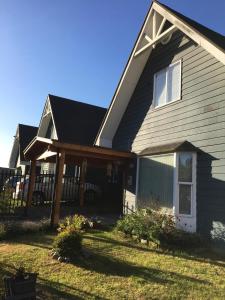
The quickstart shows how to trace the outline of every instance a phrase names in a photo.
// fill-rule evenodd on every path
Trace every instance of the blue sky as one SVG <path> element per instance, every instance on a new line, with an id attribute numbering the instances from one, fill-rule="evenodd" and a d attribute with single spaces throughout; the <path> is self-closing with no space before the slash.
<path id="1" fill-rule="evenodd" d="M 107 107 L 110 102 L 122 72 L 151 2 L 150 0 L 38 0 L 0 0 L 0 150 L 0 166 L 7 166 L 17 124 L 21 123 L 38 126 L 44 103 L 48 93 Z M 161 2 L 219 32 L 225 35 L 225 23 L 224 18 L 225 0 L 162 0 Z"/>

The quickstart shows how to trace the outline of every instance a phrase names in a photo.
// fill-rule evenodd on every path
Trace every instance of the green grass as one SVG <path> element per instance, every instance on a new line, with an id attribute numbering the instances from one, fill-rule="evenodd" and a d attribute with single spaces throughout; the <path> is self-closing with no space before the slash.
<path id="1" fill-rule="evenodd" d="M 29 271 L 38 272 L 38 292 L 41 299 L 164 299 L 225 299 L 225 262 L 217 257 L 210 255 L 210 258 L 202 258 L 209 254 L 201 251 L 192 255 L 185 253 L 164 251 L 140 245 L 117 236 L 111 231 L 93 231 L 85 234 L 83 244 L 92 254 L 89 259 L 80 258 L 73 264 L 64 264 L 52 259 L 49 254 L 54 236 L 40 233 L 21 237 L 12 243 L 0 243 L 0 277 L 6 274 L 10 274 L 18 267 L 22 265 Z M 0 281 L 0 295 L 3 288 L 1 279 Z"/>

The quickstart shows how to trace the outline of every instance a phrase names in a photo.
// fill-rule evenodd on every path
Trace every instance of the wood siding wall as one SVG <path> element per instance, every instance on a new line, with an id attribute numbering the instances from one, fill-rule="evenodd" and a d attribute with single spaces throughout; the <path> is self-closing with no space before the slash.
<path id="1" fill-rule="evenodd" d="M 163 46 L 159 45 L 154 49 L 146 65 L 137 85 L 134 93 L 119 126 L 113 141 L 113 148 L 133 151 L 137 153 L 147 147 L 186 139 L 201 149 L 202 153 L 198 154 L 197 167 L 197 215 L 198 231 L 213 236 L 224 235 L 225 231 L 225 117 L 225 66 L 210 54 L 185 36 L 180 32 L 176 32 L 169 43 Z M 153 87 L 153 75 L 159 70 L 181 59 L 182 61 L 182 99 L 160 108 L 152 109 Z M 126 198 L 129 203 L 134 204 L 135 195 Z"/>

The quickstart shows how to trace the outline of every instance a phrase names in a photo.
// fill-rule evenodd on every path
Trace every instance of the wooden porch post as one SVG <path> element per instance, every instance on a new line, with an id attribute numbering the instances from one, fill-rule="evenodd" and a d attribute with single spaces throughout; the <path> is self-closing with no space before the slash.
<path id="1" fill-rule="evenodd" d="M 62 192 L 62 184 L 63 174 L 65 159 L 65 152 L 63 149 L 61 152 L 57 154 L 56 168 L 55 185 L 54 195 L 53 204 L 53 208 L 51 214 L 51 226 L 57 226 L 59 222 L 60 216 L 60 208 Z"/>
<path id="2" fill-rule="evenodd" d="M 80 207 L 83 207 L 84 203 L 84 195 L 85 181 L 87 165 L 87 161 L 85 158 L 82 162 L 81 166 L 80 181 L 79 198 L 80 203 Z"/>
<path id="3" fill-rule="evenodd" d="M 29 180 L 28 193 L 26 205 L 26 216 L 28 213 L 28 209 L 31 207 L 32 203 L 33 191 L 35 186 L 36 172 L 36 160 L 32 160 L 31 162 L 30 171 L 30 176 Z M 25 181 L 25 178 L 24 179 Z"/>

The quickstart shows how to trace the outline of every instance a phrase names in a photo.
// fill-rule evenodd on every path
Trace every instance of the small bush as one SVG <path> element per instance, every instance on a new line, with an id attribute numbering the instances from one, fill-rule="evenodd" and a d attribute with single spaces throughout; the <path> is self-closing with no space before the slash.
<path id="1" fill-rule="evenodd" d="M 94 228 L 101 228 L 101 221 L 96 218 L 87 218 L 81 215 L 74 214 L 76 215 L 68 217 L 67 217 L 62 221 L 60 222 L 59 226 L 58 231 L 61 232 L 65 230 L 75 230 L 81 231 Z"/>
<path id="2" fill-rule="evenodd" d="M 176 246 L 184 248 L 191 247 L 198 247 L 201 243 L 201 239 L 199 235 L 186 232 L 177 229 L 174 221 L 174 217 L 170 215 L 160 213 L 159 211 L 154 211 L 150 209 L 146 209 L 144 210 L 140 210 L 134 213 L 126 215 L 121 219 L 117 222 L 116 229 L 121 232 L 125 233 L 127 235 L 135 235 L 139 240 L 144 239 L 155 243 L 158 245 L 169 245 Z"/>
<path id="3" fill-rule="evenodd" d="M 0 224 L 0 241 L 4 240 L 6 237 L 7 232 L 5 224 Z"/>
<path id="4" fill-rule="evenodd" d="M 69 230 L 65 230 L 61 232 L 55 237 L 55 239 L 53 245 L 53 249 L 58 255 L 62 257 L 66 257 L 70 259 L 74 259 L 78 254 L 80 254 L 82 246 L 82 236 L 80 232 L 76 231 Z"/>

